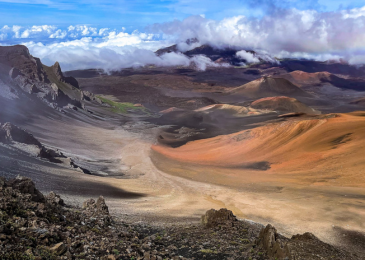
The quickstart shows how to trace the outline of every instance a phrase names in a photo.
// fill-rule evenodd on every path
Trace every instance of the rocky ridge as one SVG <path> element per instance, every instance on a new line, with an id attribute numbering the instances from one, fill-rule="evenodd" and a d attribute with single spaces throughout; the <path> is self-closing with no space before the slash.
<path id="1" fill-rule="evenodd" d="M 245 221 L 239 221 L 228 209 L 210 210 L 203 216 L 201 224 L 190 224 L 175 226 L 157 227 L 142 223 L 127 223 L 110 215 L 109 210 L 102 195 L 97 200 L 91 199 L 84 202 L 82 208 L 71 207 L 66 205 L 60 196 L 52 192 L 46 196 L 39 192 L 30 178 L 18 177 L 9 181 L 0 176 L 0 259 L 147 259 L 175 259 L 276 259 L 362 259 L 321 242 L 313 235 L 309 233 L 294 236 L 290 239 L 278 234 L 275 228 L 269 225 L 264 228 L 260 225 Z"/>
<path id="2" fill-rule="evenodd" d="M 39 158 L 47 160 L 53 163 L 62 164 L 67 167 L 69 167 L 81 172 L 90 174 L 90 171 L 77 165 L 72 158 L 66 157 L 62 152 L 46 147 L 29 132 L 11 123 L 8 122 L 3 124 L 0 123 L 0 144 L 11 146 L 15 148 L 20 149 L 27 152 L 31 155 L 35 156 Z"/>
<path id="3" fill-rule="evenodd" d="M 25 46 L 19 45 L 14 46 L 0 46 L 0 79 L 13 89 L 10 90 L 15 93 L 22 92 L 33 95 L 40 99 L 50 106 L 59 109 L 69 105 L 84 109 L 84 100 L 89 100 L 89 97 L 85 97 L 83 91 L 79 90 L 79 85 L 76 79 L 72 77 L 65 77 L 58 62 L 50 67 L 43 65 L 39 58 L 33 57 Z M 90 92 L 86 94 L 90 96 Z"/>

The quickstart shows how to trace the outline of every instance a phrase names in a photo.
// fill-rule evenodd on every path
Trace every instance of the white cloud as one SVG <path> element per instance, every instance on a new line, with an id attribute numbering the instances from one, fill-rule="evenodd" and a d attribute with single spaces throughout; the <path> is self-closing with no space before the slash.
<path id="1" fill-rule="evenodd" d="M 196 69 L 204 71 L 208 67 L 226 67 L 231 66 L 227 63 L 220 64 L 216 63 L 215 63 L 210 59 L 207 57 L 203 55 L 195 55 L 195 56 L 191 58 L 191 62 L 192 62 Z"/>
<path id="2" fill-rule="evenodd" d="M 189 17 L 182 21 L 177 20 L 167 23 L 153 25 L 149 28 L 151 32 L 158 33 L 162 33 L 174 36 L 181 40 L 197 37 L 203 45 L 207 43 L 219 47 L 233 46 L 238 49 L 249 50 L 265 50 L 273 56 L 276 56 L 283 52 L 290 53 L 304 53 L 307 55 L 313 55 L 325 57 L 324 54 L 339 55 L 348 55 L 359 49 L 365 49 L 365 6 L 364 8 L 335 12 L 326 12 L 322 13 L 312 10 L 301 11 L 296 9 L 286 10 L 279 10 L 271 15 L 263 17 L 262 19 L 251 19 L 244 16 L 237 16 L 224 19 L 220 21 L 211 20 L 196 16 Z"/>
<path id="3" fill-rule="evenodd" d="M 67 36 L 67 32 L 63 31 L 59 29 L 58 30 L 50 35 L 49 38 L 63 39 Z"/>
<path id="4" fill-rule="evenodd" d="M 259 63 L 260 61 L 255 55 L 249 52 L 244 51 L 246 50 L 241 50 L 236 53 L 236 56 L 246 61 L 246 63 Z"/>
<path id="5" fill-rule="evenodd" d="M 277 55 L 278 58 L 287 58 L 302 59 L 306 59 L 318 61 L 338 61 L 345 60 L 345 57 L 341 55 L 338 55 L 326 53 L 320 54 L 322 53 L 316 54 L 314 54 L 302 52 L 294 52 L 290 53 L 290 52 L 283 51 L 278 54 Z"/>
<path id="6" fill-rule="evenodd" d="M 32 26 L 31 28 L 27 29 L 26 29 L 21 33 L 20 38 L 29 38 L 33 36 L 39 35 L 46 36 L 46 37 L 52 34 L 57 28 L 56 26 L 46 25 L 43 25 L 39 26 Z M 20 37 L 15 37 L 18 38 Z"/>
<path id="7" fill-rule="evenodd" d="M 91 27 L 86 25 L 72 25 L 64 29 L 58 27 L 53 25 L 38 25 L 26 27 L 15 25 L 11 27 L 5 25 L 0 30 L 2 34 L 7 33 L 3 36 L 5 40 L 6 39 L 33 38 L 31 39 L 42 41 L 48 38 L 55 39 L 78 39 L 84 37 L 100 37 L 107 36 L 112 30 L 108 28 L 99 29 L 95 27 Z"/>
<path id="8" fill-rule="evenodd" d="M 199 70 L 204 70 L 208 67 L 228 66 L 225 64 L 216 64 L 206 57 L 201 55 L 190 58 L 181 53 L 167 53 L 158 57 L 153 51 L 165 46 L 166 43 L 153 40 L 153 35 L 142 33 L 134 32 L 130 34 L 122 32 L 121 33 L 111 32 L 107 36 L 101 38 L 84 37 L 80 39 L 59 42 L 48 44 L 30 42 L 24 43 L 29 49 L 32 55 L 40 58 L 45 65 L 50 65 L 57 61 L 61 64 L 63 70 L 85 69 L 92 68 L 100 68 L 107 71 L 130 67 L 135 67 L 148 65 L 167 66 L 187 66 L 192 65 Z"/>
<path id="9" fill-rule="evenodd" d="M 14 38 L 20 38 L 20 29 L 23 27 L 15 25 L 12 27 L 12 31 L 14 34 Z"/>
<path id="10" fill-rule="evenodd" d="M 100 35 L 98 36 L 102 36 L 106 34 L 104 33 L 107 33 L 109 30 L 109 28 L 102 28 L 100 29 L 98 34 Z"/>
<path id="11" fill-rule="evenodd" d="M 361 8 L 357 8 L 350 10 L 341 12 L 343 13 L 343 17 L 347 19 L 352 18 L 357 19 L 355 18 L 364 17 L 365 15 L 365 6 Z"/>
<path id="12" fill-rule="evenodd" d="M 154 54 L 157 49 L 178 43 L 178 50 L 183 52 L 204 44 L 209 44 L 218 48 L 230 46 L 237 50 L 237 56 L 249 63 L 255 63 L 261 60 L 278 63 L 274 57 L 281 58 L 304 58 L 322 61 L 329 60 L 346 60 L 352 64 L 360 64 L 365 63 L 365 7 L 354 9 L 321 13 L 314 10 L 301 11 L 296 9 L 286 10 L 278 10 L 270 15 L 259 19 L 242 16 L 229 17 L 219 21 L 207 19 L 199 15 L 189 17 L 182 21 L 176 20 L 168 23 L 152 25 L 146 33 L 135 31 L 130 33 L 124 28 L 117 29 L 105 28 L 99 28 L 87 25 L 72 25 L 64 28 L 48 25 L 26 27 L 16 26 L 3 26 L 0 30 L 0 41 L 9 41 L 23 39 L 29 39 L 24 44 L 28 46 L 32 54 L 39 57 L 49 65 L 58 60 L 65 69 L 103 68 L 109 70 L 133 66 L 141 66 L 149 64 L 155 64 L 160 66 L 177 65 L 186 66 L 193 65 L 198 69 L 204 69 L 208 66 L 226 66 L 213 62 L 205 56 L 197 56 L 189 58 L 180 53 L 172 53 L 163 55 L 159 57 Z M 198 38 L 199 43 L 186 44 L 185 39 Z M 254 50 L 255 54 L 248 52 Z"/>

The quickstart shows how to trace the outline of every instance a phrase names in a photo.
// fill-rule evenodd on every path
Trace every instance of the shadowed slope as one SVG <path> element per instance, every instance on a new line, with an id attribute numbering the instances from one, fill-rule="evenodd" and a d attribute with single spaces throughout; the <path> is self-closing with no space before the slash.
<path id="1" fill-rule="evenodd" d="M 365 98 L 362 98 L 355 100 L 350 103 L 351 104 L 360 105 L 361 106 L 365 106 Z"/>
<path id="2" fill-rule="evenodd" d="M 350 89 L 358 91 L 365 91 L 365 83 L 363 79 L 357 78 L 342 78 L 330 73 L 325 71 L 321 72 L 309 73 L 301 71 L 294 71 L 287 74 L 281 75 L 279 76 L 290 81 L 300 87 L 311 86 L 320 86 L 326 83 L 328 83 L 336 87 L 343 89 Z"/>

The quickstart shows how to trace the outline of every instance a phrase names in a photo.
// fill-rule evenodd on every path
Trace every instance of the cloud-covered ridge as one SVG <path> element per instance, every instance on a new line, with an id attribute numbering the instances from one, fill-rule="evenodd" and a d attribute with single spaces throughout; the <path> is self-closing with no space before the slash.
<path id="1" fill-rule="evenodd" d="M 154 33 L 162 33 L 166 35 L 174 35 L 180 39 L 193 38 L 198 38 L 202 44 L 207 43 L 219 47 L 232 46 L 246 50 L 264 50 L 276 57 L 296 57 L 326 59 L 326 58 L 337 59 L 342 58 L 351 61 L 354 57 L 365 53 L 365 7 L 355 9 L 332 12 L 326 12 L 322 13 L 312 10 L 301 11 L 296 9 L 286 10 L 277 10 L 270 15 L 266 16 L 261 19 L 250 19 L 244 16 L 239 16 L 227 18 L 220 21 L 210 20 L 200 16 L 192 16 L 182 21 L 175 20 L 171 22 L 160 24 L 155 24 L 149 27 L 149 30 Z"/>
<path id="2" fill-rule="evenodd" d="M 159 66 L 188 66 L 192 64 L 199 69 L 204 69 L 208 66 L 227 66 L 214 63 L 208 58 L 203 56 L 190 58 L 180 53 L 170 53 L 158 56 L 154 53 L 157 49 L 177 43 L 182 52 L 205 43 L 219 48 L 232 47 L 237 50 L 236 56 L 249 63 L 253 63 L 263 60 L 277 62 L 273 57 L 282 58 L 304 58 L 324 61 L 329 60 L 344 60 L 352 64 L 365 64 L 365 7 L 360 8 L 330 12 L 318 12 L 314 10 L 278 9 L 261 18 L 250 18 L 243 16 L 230 17 L 219 21 L 207 19 L 202 16 L 191 16 L 182 21 L 176 20 L 166 23 L 150 25 L 145 32 L 126 32 L 124 28 L 116 29 L 102 27 L 98 28 L 86 25 L 73 25 L 63 28 L 52 25 L 46 25 L 25 27 L 17 26 L 4 26 L 0 28 L 0 45 L 10 45 L 16 43 L 26 44 L 33 55 L 41 58 L 46 64 L 50 65 L 59 60 L 64 70 L 94 68 L 102 68 L 106 70 L 116 70 L 121 68 L 153 64 Z M 190 46 L 183 42 L 187 39 L 198 38 L 200 43 L 194 43 Z M 247 51 L 256 51 L 255 55 Z"/>

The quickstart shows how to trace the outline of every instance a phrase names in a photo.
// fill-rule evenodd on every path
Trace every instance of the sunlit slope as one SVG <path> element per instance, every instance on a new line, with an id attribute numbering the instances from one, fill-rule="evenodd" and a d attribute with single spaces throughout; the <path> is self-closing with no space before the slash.
<path id="1" fill-rule="evenodd" d="M 310 94 L 302 90 L 297 86 L 292 83 L 286 79 L 282 78 L 266 77 L 258 79 L 236 88 L 229 90 L 229 94 L 240 95 L 251 98 L 255 98 L 268 97 L 282 95 L 293 97 L 310 97 Z"/>
<path id="2" fill-rule="evenodd" d="M 278 97 L 273 97 L 263 98 L 255 101 L 251 103 L 251 107 L 257 109 L 263 109 L 275 111 L 288 112 L 302 113 L 311 114 L 320 114 L 320 112 L 314 109 L 309 107 L 296 99 L 283 96 L 276 96 Z"/>
<path id="3" fill-rule="evenodd" d="M 300 87 L 302 86 L 309 85 L 318 85 L 323 83 L 324 82 L 330 82 L 332 74 L 327 72 L 323 72 L 309 73 L 301 71 L 294 71 L 287 74 L 281 75 L 279 76 L 286 79 Z"/>
<path id="4" fill-rule="evenodd" d="M 279 174 L 298 173 L 306 175 L 316 174 L 322 178 L 324 183 L 329 180 L 340 181 L 336 184 L 350 184 L 355 186 L 365 184 L 365 155 L 365 112 L 355 112 L 357 113 L 333 115 L 314 119 L 299 120 L 295 119 L 279 123 L 270 124 L 250 130 L 243 131 L 238 133 L 190 142 L 178 148 L 172 148 L 161 146 L 153 146 L 153 150 L 171 159 L 193 164 L 233 168 L 231 167 L 246 169 L 253 165 L 264 164 L 269 165 L 269 169 L 258 174 L 278 173 Z"/>
<path id="5" fill-rule="evenodd" d="M 195 110 L 197 112 L 202 112 L 210 114 L 213 113 L 218 113 L 223 114 L 227 116 L 238 117 L 244 117 L 248 116 L 257 115 L 268 113 L 268 111 L 256 109 L 251 107 L 238 106 L 226 104 L 213 104 L 215 105 L 206 106 L 202 108 Z"/>

